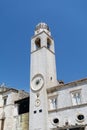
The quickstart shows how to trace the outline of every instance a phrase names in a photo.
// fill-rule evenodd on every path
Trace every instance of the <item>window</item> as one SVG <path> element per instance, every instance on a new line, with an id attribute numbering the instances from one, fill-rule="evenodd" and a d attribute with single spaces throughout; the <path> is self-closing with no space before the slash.
<path id="1" fill-rule="evenodd" d="M 47 44 L 47 48 L 50 49 L 50 43 L 48 42 Z"/>
<path id="2" fill-rule="evenodd" d="M 40 38 L 37 38 L 35 41 L 36 49 L 39 49 L 41 46 L 41 42 Z"/>
<path id="3" fill-rule="evenodd" d="M 58 118 L 54 118 L 53 121 L 54 124 L 58 124 L 59 123 L 59 119 Z"/>
<path id="4" fill-rule="evenodd" d="M 50 110 L 58 108 L 57 107 L 57 97 L 51 97 L 47 100 L 49 101 L 48 105 L 49 103 L 49 108 Z"/>
<path id="5" fill-rule="evenodd" d="M 51 45 L 51 40 L 49 39 L 47 39 L 47 48 L 50 49 Z"/>
<path id="6" fill-rule="evenodd" d="M 42 109 L 40 109 L 39 111 L 41 114 L 42 110 Z"/>
<path id="7" fill-rule="evenodd" d="M 6 119 L 1 119 L 1 130 L 4 130 L 4 120 Z"/>
<path id="8" fill-rule="evenodd" d="M 78 116 L 77 114 L 77 121 L 79 122 L 83 122 L 85 117 L 84 116 L 83 114 L 79 114 Z"/>
<path id="9" fill-rule="evenodd" d="M 34 113 L 35 114 L 38 112 L 35 110 Z"/>
<path id="10" fill-rule="evenodd" d="M 7 96 L 3 97 L 3 104 L 4 106 L 7 105 Z"/>
<path id="11" fill-rule="evenodd" d="M 4 101 L 4 105 L 8 104 L 7 103 L 7 98 L 5 98 Z"/>
<path id="12" fill-rule="evenodd" d="M 72 99 L 72 101 L 73 105 L 77 105 L 81 104 L 81 91 L 76 91 L 71 93 Z"/>

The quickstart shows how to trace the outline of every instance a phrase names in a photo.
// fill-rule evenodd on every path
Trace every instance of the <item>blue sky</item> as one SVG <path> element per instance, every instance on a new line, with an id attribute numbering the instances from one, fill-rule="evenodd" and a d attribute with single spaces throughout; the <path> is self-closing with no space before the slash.
<path id="1" fill-rule="evenodd" d="M 33 36 L 35 27 L 39 22 L 46 22 L 49 26 L 53 37 L 55 41 L 56 62 L 57 66 L 57 71 L 58 79 L 60 80 L 64 80 L 65 83 L 80 79 L 85 78 L 87 77 L 87 0 L 54 0 L 56 1 L 50 0 L 0 0 L 0 84 L 5 83 L 7 86 L 12 87 L 18 89 L 22 89 L 28 91 L 30 84 L 29 86 L 30 64 L 30 47 L 31 37 Z"/>

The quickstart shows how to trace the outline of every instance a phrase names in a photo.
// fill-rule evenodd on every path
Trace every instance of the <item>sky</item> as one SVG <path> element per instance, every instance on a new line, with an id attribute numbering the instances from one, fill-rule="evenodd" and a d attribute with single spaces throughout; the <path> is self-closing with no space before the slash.
<path id="1" fill-rule="evenodd" d="M 73 81 L 82 79 L 87 77 L 87 0 L 0 0 L 0 85 L 4 83 L 7 87 L 11 87 L 17 89 L 26 90 L 24 91 L 29 91 L 30 81 L 30 50 L 31 38 L 34 34 L 35 27 L 38 23 L 43 22 L 47 23 L 50 29 L 55 42 L 55 48 L 56 60 L 57 72 L 58 80 L 62 80 L 66 83 Z"/>

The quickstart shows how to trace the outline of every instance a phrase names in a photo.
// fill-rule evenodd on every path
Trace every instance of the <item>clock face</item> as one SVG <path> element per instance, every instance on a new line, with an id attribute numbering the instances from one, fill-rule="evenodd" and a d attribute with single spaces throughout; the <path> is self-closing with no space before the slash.
<path id="1" fill-rule="evenodd" d="M 38 98 L 35 102 L 35 106 L 38 107 L 39 107 L 41 102 L 40 101 Z"/>
<path id="2" fill-rule="evenodd" d="M 34 76 L 31 82 L 31 89 L 35 91 L 36 91 L 40 90 L 43 86 L 44 84 L 44 80 L 42 75 L 41 74 L 37 74 L 39 75 Z"/>

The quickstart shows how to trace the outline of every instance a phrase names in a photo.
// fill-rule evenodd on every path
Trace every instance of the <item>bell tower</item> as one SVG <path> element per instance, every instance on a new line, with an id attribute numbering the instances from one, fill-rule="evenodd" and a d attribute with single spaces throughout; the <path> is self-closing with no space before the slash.
<path id="1" fill-rule="evenodd" d="M 40 23 L 36 26 L 34 35 L 31 40 L 31 54 L 30 77 L 30 117 L 29 130 L 48 130 L 48 105 L 47 92 L 46 90 L 47 88 L 55 86 L 59 84 L 57 80 L 56 71 L 55 54 L 54 45 L 54 41 L 51 35 L 51 34 L 50 30 L 47 24 L 43 23 Z"/>

